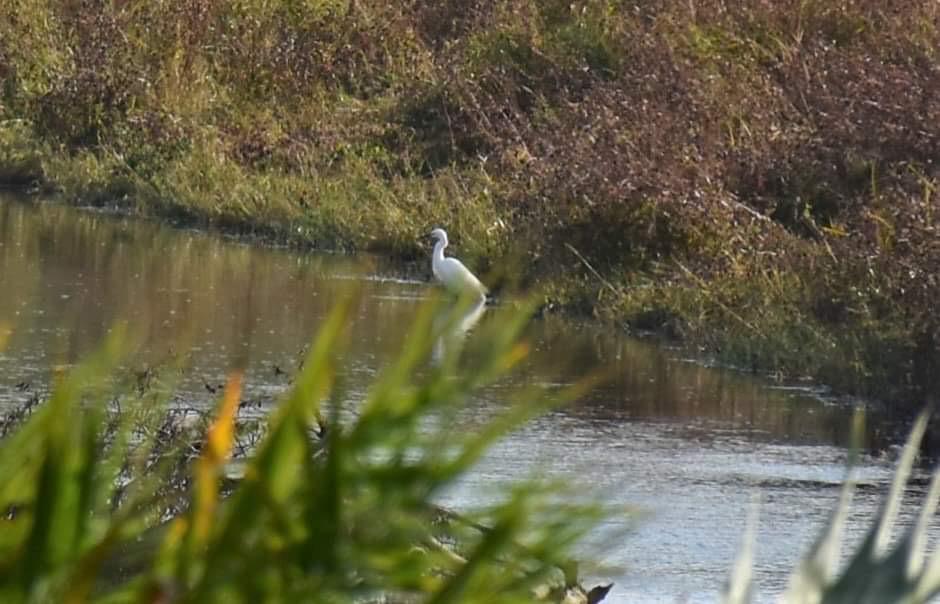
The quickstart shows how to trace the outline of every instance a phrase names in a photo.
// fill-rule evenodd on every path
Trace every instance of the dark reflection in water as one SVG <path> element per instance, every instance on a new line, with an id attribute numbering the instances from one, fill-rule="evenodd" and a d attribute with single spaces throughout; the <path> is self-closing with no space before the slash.
<path id="1" fill-rule="evenodd" d="M 444 498 L 458 508 L 488 501 L 494 485 L 533 470 L 580 481 L 612 503 L 639 506 L 654 513 L 604 561 L 624 568 L 596 573 L 618 583 L 609 601 L 713 601 L 736 552 L 752 492 L 765 493 L 756 570 L 765 593 L 780 592 L 787 572 L 834 505 L 842 473 L 852 410 L 804 391 L 781 388 L 733 371 L 711 368 L 683 359 L 681 353 L 598 329 L 550 318 L 532 323 L 527 332 L 534 353 L 514 376 L 483 391 L 468 406 L 467 430 L 517 386 L 535 383 L 552 386 L 572 383 L 595 371 L 609 378 L 574 406 L 538 419 L 498 445 L 472 475 Z M 72 364 L 94 349 L 117 321 L 126 321 L 139 344 L 135 367 L 179 356 L 186 369 L 180 390 L 196 405 L 214 403 L 205 386 L 219 383 L 233 366 L 246 367 L 248 391 L 273 397 L 286 387 L 286 380 L 325 314 L 352 289 L 358 290 L 343 367 L 351 396 L 358 397 L 399 348 L 430 285 L 421 281 L 382 277 L 376 258 L 294 253 L 92 212 L 0 199 L 0 324 L 12 327 L 13 337 L 0 357 L 0 409 L 26 397 L 17 384 L 45 385 L 54 367 Z M 867 486 L 848 532 L 857 538 L 891 471 L 887 459 L 866 455 L 861 471 Z M 434 357 L 440 360 L 446 347 L 463 345 L 473 325 L 486 319 L 485 307 L 468 308 L 456 323 L 456 336 L 438 342 Z M 894 443 L 897 428 L 873 417 L 866 440 L 873 454 Z"/>
<path id="2" fill-rule="evenodd" d="M 728 428 L 757 440 L 778 440 L 790 443 L 848 445 L 850 441 L 852 407 L 828 400 L 809 387 L 777 384 L 726 368 L 708 367 L 698 360 L 686 358 L 681 351 L 662 348 L 651 343 L 604 332 L 592 326 L 577 326 L 565 321 L 550 318 L 536 324 L 537 360 L 554 359 L 555 381 L 573 382 L 591 370 L 600 368 L 607 379 L 583 398 L 573 413 L 599 420 L 644 420 L 677 422 L 685 426 L 690 438 L 699 438 Z M 871 412 L 865 443 L 871 449 L 878 450 L 896 443 L 902 427 L 888 424 Z"/>
<path id="3" fill-rule="evenodd" d="M 327 312 L 353 288 L 362 293 L 354 313 L 351 361 L 378 368 L 378 360 L 395 353 L 424 288 L 418 284 L 389 282 L 369 276 L 373 271 L 371 259 L 316 255 L 293 255 L 281 250 L 251 246 L 201 234 L 173 230 L 158 225 L 42 204 L 4 203 L 0 205 L 0 273 L 5 294 L 0 300 L 0 319 L 13 327 L 13 339 L 1 362 L 5 380 L 42 379 L 52 366 L 73 363 L 95 347 L 118 320 L 128 322 L 144 354 L 139 362 L 153 362 L 179 352 L 188 355 L 192 371 L 208 379 L 220 379 L 232 366 L 248 366 L 257 383 L 275 363 L 289 370 Z"/>

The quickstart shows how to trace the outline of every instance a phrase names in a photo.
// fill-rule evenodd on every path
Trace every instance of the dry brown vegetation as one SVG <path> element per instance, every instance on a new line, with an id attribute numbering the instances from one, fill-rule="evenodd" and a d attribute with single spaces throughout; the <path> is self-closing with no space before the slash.
<path id="1" fill-rule="evenodd" d="M 118 203 L 155 213 L 271 231 L 303 242 L 416 256 L 427 228 L 440 224 L 454 232 L 462 253 L 482 267 L 514 262 L 526 284 L 539 283 L 547 302 L 682 339 L 744 366 L 817 377 L 842 389 L 920 402 L 940 384 L 940 331 L 932 303 L 939 295 L 940 246 L 934 221 L 940 177 L 940 6 L 916 0 L 652 1 L 490 0 L 386 3 L 373 0 L 265 2 L 16 0 L 0 10 L 0 172 L 9 183 L 43 180 L 82 202 Z"/>

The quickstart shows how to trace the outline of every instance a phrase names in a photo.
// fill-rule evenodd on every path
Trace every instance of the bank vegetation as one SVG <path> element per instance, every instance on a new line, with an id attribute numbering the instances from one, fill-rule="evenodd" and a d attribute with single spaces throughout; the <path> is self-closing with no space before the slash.
<path id="1" fill-rule="evenodd" d="M 443 0 L 439 2 L 356 0 L 121 1 L 9 0 L 0 9 L 0 176 L 8 184 L 55 191 L 70 202 L 113 206 L 157 216 L 266 234 L 301 245 L 376 252 L 408 260 L 426 255 L 425 235 L 434 225 L 448 228 L 462 256 L 491 280 L 540 291 L 546 307 L 593 315 L 631 329 L 678 339 L 737 366 L 793 377 L 810 376 L 844 391 L 919 404 L 938 386 L 938 240 L 935 222 L 940 155 L 940 14 L 937 3 L 914 0 L 781 1 Z"/>

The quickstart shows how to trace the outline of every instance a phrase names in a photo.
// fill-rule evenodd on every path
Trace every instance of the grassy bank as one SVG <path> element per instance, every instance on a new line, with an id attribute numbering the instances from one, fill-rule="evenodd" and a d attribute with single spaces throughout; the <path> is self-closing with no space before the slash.
<path id="1" fill-rule="evenodd" d="M 81 203 L 117 204 L 143 213 L 260 231 L 314 246 L 366 250 L 412 258 L 426 252 L 423 236 L 433 225 L 449 228 L 461 255 L 484 272 L 510 264 L 524 286 L 540 288 L 548 304 L 684 340 L 737 365 L 820 379 L 844 391 L 919 402 L 938 385 L 940 328 L 931 304 L 939 297 L 940 248 L 934 223 L 940 174 L 940 12 L 935 3 L 800 0 L 781 2 L 648 2 L 493 0 L 388 3 L 363 0 L 308 2 L 82 2 L 17 0 L 0 8 L 0 177 L 10 184 L 42 183 Z"/>

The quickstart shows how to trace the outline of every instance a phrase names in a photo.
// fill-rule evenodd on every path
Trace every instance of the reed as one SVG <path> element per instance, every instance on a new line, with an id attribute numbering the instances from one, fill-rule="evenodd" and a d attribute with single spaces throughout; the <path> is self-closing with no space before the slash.
<path id="1" fill-rule="evenodd" d="M 837 508 L 811 548 L 804 555 L 790 576 L 788 587 L 780 601 L 788 604 L 819 603 L 824 604 L 849 603 L 921 603 L 931 601 L 940 591 L 940 554 L 929 550 L 928 544 L 932 521 L 940 496 L 940 470 L 934 471 L 924 498 L 919 502 L 917 519 L 899 535 L 895 535 L 897 518 L 905 497 L 906 484 L 911 477 L 921 440 L 927 428 L 928 413 L 924 412 L 916 421 L 901 456 L 890 488 L 877 515 L 873 518 L 866 535 L 854 552 L 843 552 L 843 527 L 849 514 L 855 483 L 852 467 L 854 455 L 850 456 L 848 469 Z M 755 595 L 751 577 L 756 520 L 759 506 L 755 504 L 744 545 L 725 589 L 724 600 L 727 604 L 746 604 Z M 858 412 L 855 423 L 855 433 L 860 435 L 863 416 Z"/>
<path id="2" fill-rule="evenodd" d="M 533 390 L 518 393 L 489 419 L 481 419 L 475 430 L 453 429 L 467 395 L 510 371 L 527 353 L 519 334 L 528 314 L 511 311 L 480 327 L 479 345 L 448 353 L 428 368 L 434 343 L 449 326 L 434 326 L 432 304 L 422 313 L 398 359 L 379 377 L 363 401 L 350 400 L 336 368 L 344 343 L 348 303 L 339 305 L 323 324 L 289 390 L 262 426 L 239 423 L 242 374 L 232 372 L 215 412 L 202 423 L 183 422 L 165 406 L 173 387 L 158 372 L 139 375 L 123 387 L 113 371 L 129 340 L 116 333 L 97 354 L 59 380 L 50 399 L 36 407 L 0 441 L 0 507 L 4 512 L 0 534 L 0 593 L 4 602 L 56 601 L 77 602 L 181 602 L 332 601 L 525 602 L 540 594 L 551 602 L 574 596 L 588 602 L 571 563 L 572 546 L 603 515 L 600 506 L 568 503 L 558 486 L 523 480 L 507 489 L 503 501 L 459 516 L 435 506 L 435 498 L 467 472 L 498 438 L 543 410 L 577 395 L 584 385 L 557 394 Z"/>

